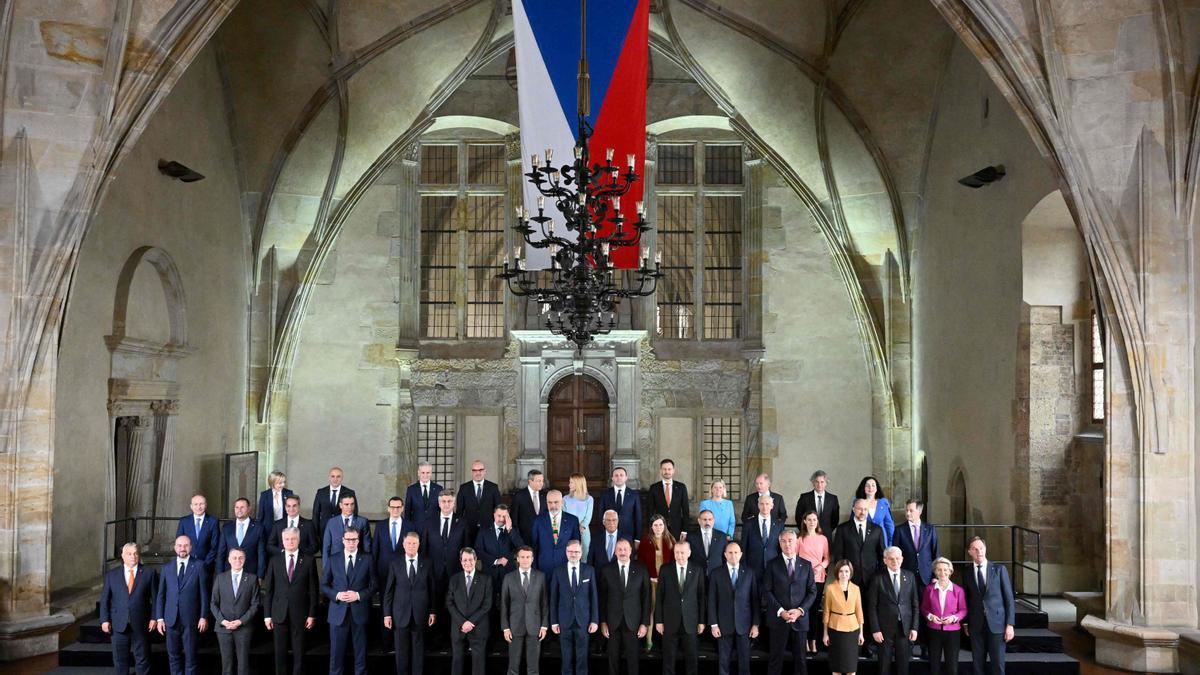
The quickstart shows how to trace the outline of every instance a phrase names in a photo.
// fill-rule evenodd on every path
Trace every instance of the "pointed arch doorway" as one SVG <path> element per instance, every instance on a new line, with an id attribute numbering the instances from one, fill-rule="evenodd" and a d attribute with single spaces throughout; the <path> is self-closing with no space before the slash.
<path id="1" fill-rule="evenodd" d="M 587 477 L 589 491 L 602 491 L 608 478 L 609 456 L 609 398 L 602 383 L 587 375 L 577 374 L 565 378 L 558 382 L 551 391 L 549 398 L 547 439 L 547 477 L 550 485 L 566 490 L 571 473 L 580 473 Z"/>

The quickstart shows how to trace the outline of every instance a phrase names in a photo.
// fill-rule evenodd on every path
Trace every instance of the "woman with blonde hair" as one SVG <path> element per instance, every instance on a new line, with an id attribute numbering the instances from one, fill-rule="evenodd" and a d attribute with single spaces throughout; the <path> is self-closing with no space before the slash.
<path id="1" fill-rule="evenodd" d="M 864 616 L 861 592 L 858 586 L 852 582 L 853 566 L 848 560 L 842 559 L 833 565 L 829 583 L 825 587 L 823 606 L 824 631 L 823 642 L 829 649 L 828 657 L 829 671 L 835 675 L 854 675 L 857 669 L 859 648 L 864 644 Z"/>
<path id="2" fill-rule="evenodd" d="M 668 529 L 665 517 L 660 514 L 654 514 L 651 518 L 649 527 L 640 540 L 637 549 L 637 559 L 648 569 L 651 582 L 651 612 L 653 613 L 655 600 L 657 593 L 658 573 L 663 564 L 674 560 L 674 546 L 676 541 Z M 646 636 L 647 647 L 652 646 L 653 630 L 649 630 Z"/>
<path id="3" fill-rule="evenodd" d="M 563 499 L 564 509 L 578 518 L 580 523 L 579 539 L 581 544 L 583 559 L 587 561 L 590 548 L 590 522 L 593 516 L 594 504 L 594 499 L 588 494 L 586 477 L 580 473 L 573 473 L 569 479 L 569 489 Z"/>
<path id="4" fill-rule="evenodd" d="M 714 518 L 714 528 L 721 531 L 729 538 L 733 538 L 736 522 L 732 501 L 726 498 L 727 487 L 724 481 L 719 479 L 712 482 L 710 489 L 711 498 L 700 502 L 698 513 L 707 510 L 712 511 Z"/>
<path id="5" fill-rule="evenodd" d="M 291 490 L 286 488 L 286 475 L 282 472 L 277 470 L 270 473 L 267 480 L 268 489 L 261 492 L 258 504 L 257 518 L 269 532 L 273 523 L 285 517 L 284 505 L 287 498 L 295 493 Z"/>

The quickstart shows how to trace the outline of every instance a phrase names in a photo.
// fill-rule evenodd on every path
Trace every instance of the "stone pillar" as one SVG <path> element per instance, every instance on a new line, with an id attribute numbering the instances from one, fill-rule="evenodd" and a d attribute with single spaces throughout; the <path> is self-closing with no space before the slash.
<path id="1" fill-rule="evenodd" d="M 547 412 L 540 399 L 542 381 L 541 376 L 542 356 L 526 356 L 523 352 L 519 359 L 518 396 L 519 408 L 522 412 L 520 454 L 516 460 L 516 488 L 523 488 L 526 484 L 526 476 L 529 470 L 536 469 L 545 472 L 547 457 L 542 442 L 543 435 L 542 420 L 546 418 Z"/>
<path id="2" fill-rule="evenodd" d="M 419 268 L 418 232 L 419 228 L 419 198 L 417 192 L 419 177 L 419 144 L 413 143 L 397 162 L 399 182 L 396 188 L 397 213 L 399 217 L 399 226 L 396 233 L 393 255 L 397 271 L 397 306 L 399 324 L 397 346 L 404 349 L 415 348 L 420 337 Z"/>
<path id="3" fill-rule="evenodd" d="M 396 411 L 395 494 L 403 494 L 406 485 L 415 480 L 418 457 L 415 410 L 412 394 L 413 375 L 412 371 L 419 354 L 417 349 L 396 348 L 396 361 L 398 369 L 398 391 Z"/>
<path id="4" fill-rule="evenodd" d="M 140 415 L 132 418 L 132 427 L 129 431 L 128 450 L 128 464 L 126 497 L 127 515 L 131 517 L 148 517 L 153 513 L 156 494 L 155 485 L 155 475 L 158 462 L 157 447 L 152 417 L 148 415 Z M 140 545 L 149 543 L 149 527 L 142 531 L 141 527 L 134 537 Z"/>
<path id="5" fill-rule="evenodd" d="M 149 515 L 156 516 L 166 516 L 175 515 L 170 506 L 174 503 L 172 475 L 177 443 L 176 434 L 180 404 L 179 400 L 160 400 L 152 403 L 151 408 L 154 413 L 155 436 L 158 451 L 157 455 L 156 494 L 154 509 Z M 152 538 L 153 549 L 167 550 L 175 535 L 176 525 L 170 521 L 156 522 Z"/>

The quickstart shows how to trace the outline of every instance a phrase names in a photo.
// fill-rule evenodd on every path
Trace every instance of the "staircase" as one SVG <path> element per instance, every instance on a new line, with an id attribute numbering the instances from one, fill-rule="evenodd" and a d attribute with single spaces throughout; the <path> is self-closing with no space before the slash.
<path id="1" fill-rule="evenodd" d="M 1018 604 L 1016 638 L 1008 645 L 1007 672 L 1014 675 L 1078 675 L 1080 668 L 1077 661 L 1063 653 L 1062 638 L 1049 629 L 1047 615 Z M 111 673 L 112 661 L 108 638 L 100 630 L 98 618 L 81 624 L 78 642 L 62 648 L 59 653 L 60 667 L 50 672 L 62 675 Z M 384 646 L 381 620 L 372 623 L 380 628 L 369 630 L 368 668 L 371 673 L 392 673 L 394 657 L 390 652 L 390 638 Z M 305 657 L 305 667 L 309 673 L 327 672 L 329 650 L 323 626 L 317 626 Z M 271 673 L 273 668 L 273 650 L 268 634 L 259 626 L 252 651 L 252 672 Z M 202 639 L 200 672 L 220 672 L 220 658 L 215 639 L 210 634 Z M 507 651 L 501 638 L 489 647 L 487 672 L 504 672 L 507 665 Z M 548 638 L 543 647 L 542 670 L 546 672 L 560 672 L 558 644 Z M 449 650 L 429 650 L 425 660 L 432 673 L 448 670 L 450 666 Z M 716 673 L 716 654 L 714 644 L 702 642 L 700 652 L 700 673 Z M 163 641 L 156 634 L 152 652 L 154 672 L 167 672 L 167 658 Z M 643 667 L 652 672 L 661 667 L 661 653 L 656 649 L 642 656 Z M 814 675 L 829 673 L 824 653 L 809 660 L 808 669 Z M 603 673 L 607 667 L 606 656 L 594 648 L 589 670 Z M 971 673 L 971 655 L 969 649 L 962 649 L 959 658 L 959 674 Z M 863 657 L 858 673 L 868 675 L 879 672 L 875 660 Z M 767 644 L 759 640 L 752 660 L 766 664 Z M 928 662 L 916 659 L 909 670 L 915 675 L 928 673 Z"/>

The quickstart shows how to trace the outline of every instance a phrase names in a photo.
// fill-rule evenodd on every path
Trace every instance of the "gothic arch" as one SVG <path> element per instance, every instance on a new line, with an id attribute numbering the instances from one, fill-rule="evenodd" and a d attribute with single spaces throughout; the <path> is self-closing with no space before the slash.
<path id="1" fill-rule="evenodd" d="M 138 267 L 144 262 L 155 269 L 162 287 L 168 310 L 170 331 L 168 342 L 163 346 L 169 348 L 187 348 L 187 332 L 186 299 L 181 278 L 178 269 L 170 255 L 163 249 L 151 246 L 143 246 L 135 250 L 126 261 L 119 275 L 115 294 L 111 338 L 122 342 L 129 337 L 126 333 L 130 289 Z"/>

